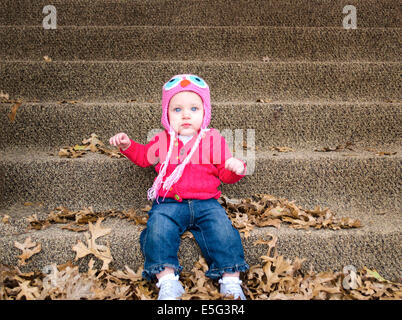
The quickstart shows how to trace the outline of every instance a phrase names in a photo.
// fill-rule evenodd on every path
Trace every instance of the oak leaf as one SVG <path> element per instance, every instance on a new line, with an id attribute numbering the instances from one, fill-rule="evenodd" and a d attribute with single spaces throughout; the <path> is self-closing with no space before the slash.
<path id="1" fill-rule="evenodd" d="M 99 140 L 97 135 L 94 133 L 92 133 L 90 138 L 82 140 L 82 143 L 87 145 L 86 150 L 90 150 L 90 151 L 94 152 L 98 151 L 98 146 L 104 146 L 103 142 Z"/>
<path id="2" fill-rule="evenodd" d="M 14 122 L 15 121 L 16 113 L 19 107 L 21 106 L 22 102 L 23 101 L 18 100 L 12 107 L 10 113 L 9 112 L 8 116 L 11 122 Z"/>
<path id="3" fill-rule="evenodd" d="M 102 228 L 100 225 L 103 218 L 99 218 L 94 226 L 90 221 L 89 224 L 89 230 L 90 234 L 86 233 L 84 234 L 87 241 L 87 246 L 79 240 L 76 245 L 71 248 L 76 252 L 75 261 L 89 254 L 92 254 L 99 259 L 103 260 L 103 264 L 101 270 L 105 270 L 108 269 L 109 264 L 113 259 L 109 247 L 104 245 L 97 244 L 95 241 L 99 238 L 108 234 L 111 232 L 111 228 Z"/>
<path id="4" fill-rule="evenodd" d="M 24 296 L 26 300 L 35 300 L 39 298 L 40 294 L 39 288 L 30 285 L 31 281 L 23 279 L 18 276 L 13 277 L 17 280 L 20 288 L 20 292 L 18 294 L 16 298 L 17 300 L 22 298 Z"/>
<path id="5" fill-rule="evenodd" d="M 28 237 L 22 244 L 16 241 L 14 241 L 14 246 L 23 251 L 21 255 L 18 256 L 19 260 L 17 264 L 21 266 L 26 265 L 26 260 L 28 259 L 35 254 L 39 253 L 41 250 L 41 244 L 36 245 L 36 242 L 32 242 L 31 237 Z"/>

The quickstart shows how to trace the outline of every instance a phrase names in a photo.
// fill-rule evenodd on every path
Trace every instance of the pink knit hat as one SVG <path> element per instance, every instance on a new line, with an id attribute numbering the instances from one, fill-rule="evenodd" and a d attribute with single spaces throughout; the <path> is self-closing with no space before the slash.
<path id="1" fill-rule="evenodd" d="M 203 79 L 195 75 L 189 74 L 182 74 L 174 76 L 162 86 L 162 114 L 161 123 L 168 132 L 170 136 L 170 144 L 166 159 L 165 160 L 160 169 L 159 173 L 152 186 L 148 191 L 148 200 L 158 199 L 158 192 L 161 187 L 166 191 L 165 196 L 173 184 L 179 180 L 185 167 L 190 160 L 193 154 L 199 145 L 202 135 L 209 130 L 207 127 L 210 123 L 211 115 L 210 92 L 209 87 Z M 194 144 L 189 154 L 181 164 L 177 166 L 170 176 L 163 182 L 167 166 L 172 153 L 174 141 L 176 140 L 176 134 L 170 125 L 168 118 L 168 110 L 170 99 L 176 94 L 183 91 L 191 91 L 197 93 L 201 98 L 203 102 L 204 112 L 204 116 L 200 131 Z"/>

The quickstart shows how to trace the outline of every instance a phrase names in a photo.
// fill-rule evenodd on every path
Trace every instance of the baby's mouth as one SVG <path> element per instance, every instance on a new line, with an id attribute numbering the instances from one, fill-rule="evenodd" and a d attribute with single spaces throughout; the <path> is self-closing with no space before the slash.
<path id="1" fill-rule="evenodd" d="M 188 123 L 184 123 L 186 124 L 182 124 L 182 127 L 189 127 L 192 125 Z"/>

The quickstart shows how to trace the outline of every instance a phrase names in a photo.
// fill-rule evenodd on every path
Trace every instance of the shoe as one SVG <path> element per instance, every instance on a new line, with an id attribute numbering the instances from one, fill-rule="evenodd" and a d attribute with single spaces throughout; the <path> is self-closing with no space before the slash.
<path id="1" fill-rule="evenodd" d="M 240 285 L 243 282 L 237 278 L 233 277 L 223 277 L 225 278 L 219 280 L 220 286 L 220 293 L 226 295 L 224 296 L 233 295 L 236 300 L 240 298 L 242 300 L 246 300 L 246 298 Z M 233 278 L 231 279 L 225 279 L 227 278 Z"/>
<path id="2" fill-rule="evenodd" d="M 180 276 L 175 276 L 175 279 L 168 279 L 161 281 L 159 281 L 156 285 L 159 289 L 158 300 L 178 300 L 185 291 L 182 285 L 178 280 Z"/>

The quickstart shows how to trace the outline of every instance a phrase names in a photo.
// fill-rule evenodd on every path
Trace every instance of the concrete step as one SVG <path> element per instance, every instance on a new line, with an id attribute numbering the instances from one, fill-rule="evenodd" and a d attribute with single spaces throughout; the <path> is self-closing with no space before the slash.
<path id="1" fill-rule="evenodd" d="M 220 188 L 226 196 L 238 198 L 245 198 L 257 193 L 268 193 L 295 201 L 309 209 L 314 209 L 316 205 L 331 208 L 334 212 L 347 213 L 356 211 L 363 215 L 388 212 L 400 212 L 401 204 L 401 146 L 395 146 L 393 150 L 396 154 L 389 156 L 379 156 L 372 152 L 363 150 L 335 152 L 316 152 L 309 150 L 303 150 L 287 153 L 272 151 L 256 151 L 254 159 L 248 159 L 249 174 L 237 184 L 222 184 Z M 156 174 L 154 167 L 140 168 L 126 158 L 114 159 L 98 153 L 90 153 L 81 158 L 61 158 L 40 150 L 26 150 L 20 149 L 16 151 L 3 151 L 0 161 L 0 180 L 1 193 L 0 206 L 4 208 L 16 204 L 27 202 L 42 202 L 47 208 L 63 205 L 76 209 L 86 206 L 92 206 L 97 210 L 113 207 L 118 209 L 147 204 L 146 192 L 151 186 Z M 246 152 L 241 158 L 246 159 Z"/>
<path id="2" fill-rule="evenodd" d="M 241 234 L 246 260 L 251 266 L 260 263 L 259 257 L 266 254 L 267 246 L 253 244 L 257 239 L 271 240 L 270 233 L 278 236 L 277 248 L 279 254 L 289 259 L 300 258 L 306 258 L 302 270 L 307 271 L 311 264 L 316 272 L 330 270 L 342 271 L 344 266 L 353 265 L 358 270 L 365 266 L 370 269 L 375 269 L 386 279 L 400 282 L 402 278 L 400 266 L 401 256 L 400 245 L 402 238 L 401 228 L 402 224 L 401 215 L 395 212 L 384 215 L 360 215 L 362 227 L 357 229 L 329 230 L 297 230 L 290 228 L 283 224 L 279 230 L 273 227 L 255 228 L 250 232 L 250 236 L 246 238 Z M 31 257 L 26 265 L 19 268 L 24 272 L 39 270 L 52 263 L 62 264 L 69 260 L 74 261 L 75 253 L 72 249 L 79 239 L 86 244 L 85 234 L 61 229 L 62 224 L 53 224 L 49 228 L 41 230 L 27 230 L 28 222 L 24 218 L 35 213 L 39 219 L 46 219 L 50 211 L 40 207 L 27 207 L 14 205 L 6 209 L 0 210 L 0 216 L 7 214 L 11 216 L 8 224 L 0 223 L 0 264 L 17 265 L 17 256 L 21 254 L 20 250 L 14 247 L 14 241 L 22 242 L 29 237 L 34 241 L 41 244 L 41 252 Z M 126 264 L 135 271 L 143 265 L 143 258 L 140 250 L 139 237 L 142 227 L 128 221 L 117 218 L 107 218 L 102 223 L 102 227 L 107 227 L 112 229 L 110 234 L 98 239 L 96 243 L 109 245 L 113 259 L 110 268 L 123 269 Z M 201 253 L 194 239 L 186 238 L 182 240 L 178 255 L 185 272 L 190 271 Z M 98 259 L 91 255 L 76 261 L 82 271 L 87 270 L 88 260 L 93 257 L 96 262 L 95 267 L 99 269 L 102 265 Z M 350 213 L 348 217 L 355 218 Z"/>
<path id="3" fill-rule="evenodd" d="M 135 26 L 131 27 L 121 26 L 61 26 L 54 30 L 48 31 L 39 26 L 0 26 L 0 60 L 25 60 L 42 61 L 44 56 L 50 57 L 53 61 L 74 60 L 118 60 L 122 61 L 139 60 L 157 60 L 249 61 L 261 61 L 268 59 L 272 61 L 358 61 L 400 61 L 400 48 L 401 28 L 361 28 L 347 31 L 341 27 L 277 27 L 255 26 L 200 26 Z"/>
<path id="4" fill-rule="evenodd" d="M 0 80 L 0 88 L 13 99 L 19 98 L 24 100 L 55 101 L 77 99 L 89 102 L 99 101 L 108 102 L 117 102 L 135 99 L 139 102 L 160 102 L 161 87 L 171 76 L 181 73 L 194 73 L 204 78 L 211 87 L 211 101 L 224 102 L 255 101 L 260 98 L 272 101 L 283 100 L 303 102 L 314 101 L 352 101 L 356 102 L 400 100 L 400 77 L 401 63 L 397 62 L 226 62 L 211 62 L 165 61 L 157 62 L 153 61 L 133 62 L 124 61 L 94 62 L 70 61 L 57 62 L 17 61 L 0 61 L 2 73 Z"/>
<path id="5" fill-rule="evenodd" d="M 31 1 L 27 0 L 1 0 L 0 3 L 3 9 L 0 13 L 0 25 L 42 25 L 42 21 L 47 14 L 42 13 L 44 7 L 50 4 L 57 8 L 57 25 L 68 25 L 182 25 L 186 26 L 213 25 L 289 26 L 314 27 L 328 26 L 341 27 L 344 19 L 343 8 L 351 4 L 356 7 L 357 27 L 401 27 L 399 13 L 400 8 L 398 2 L 391 0 L 378 1 L 374 0 L 356 0 L 352 1 L 342 0 L 309 0 L 296 0 L 289 2 L 278 0 L 262 1 L 254 0 L 242 1 L 220 0 L 206 0 L 202 1 L 194 0 L 179 2 L 172 0 L 163 0 L 159 1 L 149 0 L 120 1 L 95 0 L 87 1 L 65 0 L 55 0 L 50 3 L 46 0 Z"/>
<path id="6" fill-rule="evenodd" d="M 243 130 L 243 139 L 247 142 L 247 130 L 251 129 L 255 130 L 255 146 L 261 150 L 267 150 L 271 146 L 286 146 L 297 150 L 303 149 L 312 150 L 327 147 L 333 148 L 349 141 L 362 147 L 373 148 L 392 148 L 393 144 L 399 145 L 401 141 L 400 124 L 402 120 L 401 103 L 353 103 L 343 102 L 303 103 L 278 101 L 266 103 L 253 102 L 231 103 L 212 103 L 211 127 L 218 129 L 223 133 L 229 129 L 233 138 L 236 130 Z M 162 130 L 160 123 L 161 113 L 160 103 L 89 103 L 79 101 L 75 103 L 37 103 L 23 102 L 16 112 L 14 121 L 10 121 L 9 116 L 13 103 L 0 103 L 0 146 L 0 150 L 26 148 L 30 147 L 50 151 L 58 150 L 64 146 L 73 146 L 95 133 L 104 143 L 108 144 L 109 138 L 119 132 L 125 132 L 134 140 L 144 144 L 147 143 L 147 137 L 155 130 Z"/>

